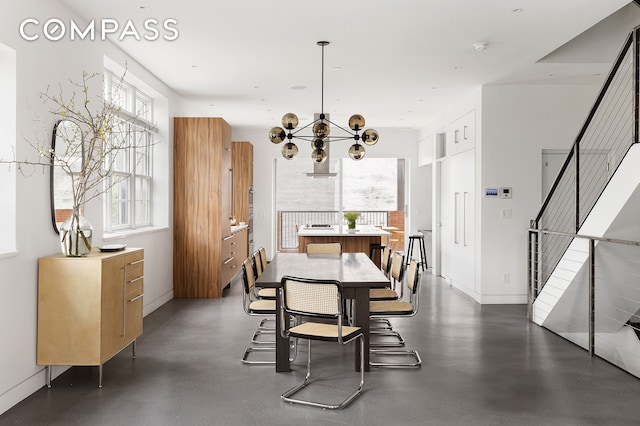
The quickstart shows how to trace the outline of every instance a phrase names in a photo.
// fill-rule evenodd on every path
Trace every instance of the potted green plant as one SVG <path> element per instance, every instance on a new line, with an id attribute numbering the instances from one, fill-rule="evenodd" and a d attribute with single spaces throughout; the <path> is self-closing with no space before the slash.
<path id="1" fill-rule="evenodd" d="M 344 217 L 347 221 L 349 231 L 350 230 L 354 230 L 356 227 L 356 221 L 360 215 L 360 213 L 355 211 L 344 212 Z"/>

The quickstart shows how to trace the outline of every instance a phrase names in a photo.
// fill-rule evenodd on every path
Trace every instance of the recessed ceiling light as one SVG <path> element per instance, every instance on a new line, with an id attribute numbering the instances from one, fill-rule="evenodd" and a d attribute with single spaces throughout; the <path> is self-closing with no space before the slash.
<path id="1" fill-rule="evenodd" d="M 512 12 L 513 13 L 520 13 L 524 11 L 524 9 L 522 8 L 515 8 L 517 9 L 513 9 Z"/>
<path id="2" fill-rule="evenodd" d="M 192 65 L 192 68 L 196 68 L 199 66 L 197 65 Z"/>
<path id="3" fill-rule="evenodd" d="M 425 100 L 423 99 L 418 99 L 418 102 L 422 102 Z"/>
<path id="4" fill-rule="evenodd" d="M 216 105 L 214 104 L 209 104 L 210 107 L 214 107 Z"/>
<path id="5" fill-rule="evenodd" d="M 146 10 L 147 8 L 147 6 L 141 5 L 137 7 L 142 10 Z"/>
<path id="6" fill-rule="evenodd" d="M 476 51 L 484 51 L 488 47 L 488 43 L 484 41 L 479 41 L 481 42 L 477 42 L 473 45 Z"/>
<path id="7" fill-rule="evenodd" d="M 342 67 L 338 66 L 333 67 L 333 70 L 336 71 L 341 71 L 342 69 Z"/>
<path id="8" fill-rule="evenodd" d="M 455 66 L 457 67 L 453 67 L 453 70 L 456 71 L 460 70 L 462 68 Z"/>
<path id="9" fill-rule="evenodd" d="M 306 89 L 306 86 L 300 85 L 295 85 L 290 87 L 291 90 L 302 90 Z"/>
<path id="10" fill-rule="evenodd" d="M 550 77 L 555 77 L 558 75 L 555 73 L 551 73 L 547 75 Z"/>

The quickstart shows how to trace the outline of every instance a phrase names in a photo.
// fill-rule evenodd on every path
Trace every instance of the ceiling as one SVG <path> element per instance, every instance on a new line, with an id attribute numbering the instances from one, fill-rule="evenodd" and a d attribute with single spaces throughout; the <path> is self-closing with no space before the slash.
<path id="1" fill-rule="evenodd" d="M 141 29 L 145 18 L 176 19 L 179 36 L 176 41 L 138 41 L 131 39 L 115 42 L 119 47 L 185 99 L 179 113 L 187 115 L 223 116 L 232 126 L 271 127 L 279 124 L 283 113 L 296 112 L 303 123 L 321 109 L 321 49 L 315 42 L 325 39 L 331 43 L 325 48 L 324 109 L 337 124 L 346 123 L 350 114 L 359 113 L 367 119 L 367 127 L 421 128 L 451 103 L 478 86 L 489 84 L 600 84 L 629 31 L 640 22 L 640 8 L 628 0 L 395 0 L 324 0 L 320 2 L 280 0 L 230 0 L 224 1 L 180 0 L 60 0 L 84 19 L 116 18 L 122 25 L 130 19 Z M 487 49 L 479 51 L 473 47 L 478 42 L 487 42 Z"/>

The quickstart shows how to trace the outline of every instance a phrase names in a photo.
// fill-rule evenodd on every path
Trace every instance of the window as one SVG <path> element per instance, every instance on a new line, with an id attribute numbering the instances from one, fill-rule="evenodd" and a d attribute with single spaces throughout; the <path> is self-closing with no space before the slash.
<path id="1" fill-rule="evenodd" d="M 105 71 L 105 98 L 120 107 L 119 139 L 126 148 L 118 151 L 114 157 L 108 159 L 113 166 L 113 173 L 106 182 L 108 189 L 105 199 L 105 231 L 110 232 L 152 226 L 152 159 L 155 129 L 153 123 L 153 99 L 134 86 L 123 81 L 109 71 Z"/>
<path id="2" fill-rule="evenodd" d="M 344 224 L 343 212 L 353 210 L 362 213 L 357 223 L 378 226 L 391 226 L 400 231 L 404 230 L 405 159 L 391 158 L 368 158 L 358 161 L 347 159 L 330 159 L 330 172 L 338 173 L 335 178 L 307 178 L 305 173 L 313 171 L 313 163 L 309 157 L 300 155 L 292 160 L 276 158 L 276 212 L 277 251 L 295 250 L 297 246 L 297 227 L 309 224 Z M 393 249 L 402 249 L 400 244 Z"/>

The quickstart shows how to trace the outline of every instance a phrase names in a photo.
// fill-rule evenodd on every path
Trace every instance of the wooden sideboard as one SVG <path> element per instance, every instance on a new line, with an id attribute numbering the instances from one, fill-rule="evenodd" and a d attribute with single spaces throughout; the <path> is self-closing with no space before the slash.
<path id="1" fill-rule="evenodd" d="M 51 365 L 85 366 L 99 366 L 99 386 L 102 387 L 102 364 L 133 342 L 135 358 L 135 341 L 143 332 L 143 304 L 144 251 L 140 248 L 129 248 L 118 252 L 101 252 L 95 248 L 87 257 L 66 257 L 61 254 L 40 258 L 38 265 L 38 305 L 37 364 L 47 366 L 47 387 L 51 384 Z"/>

